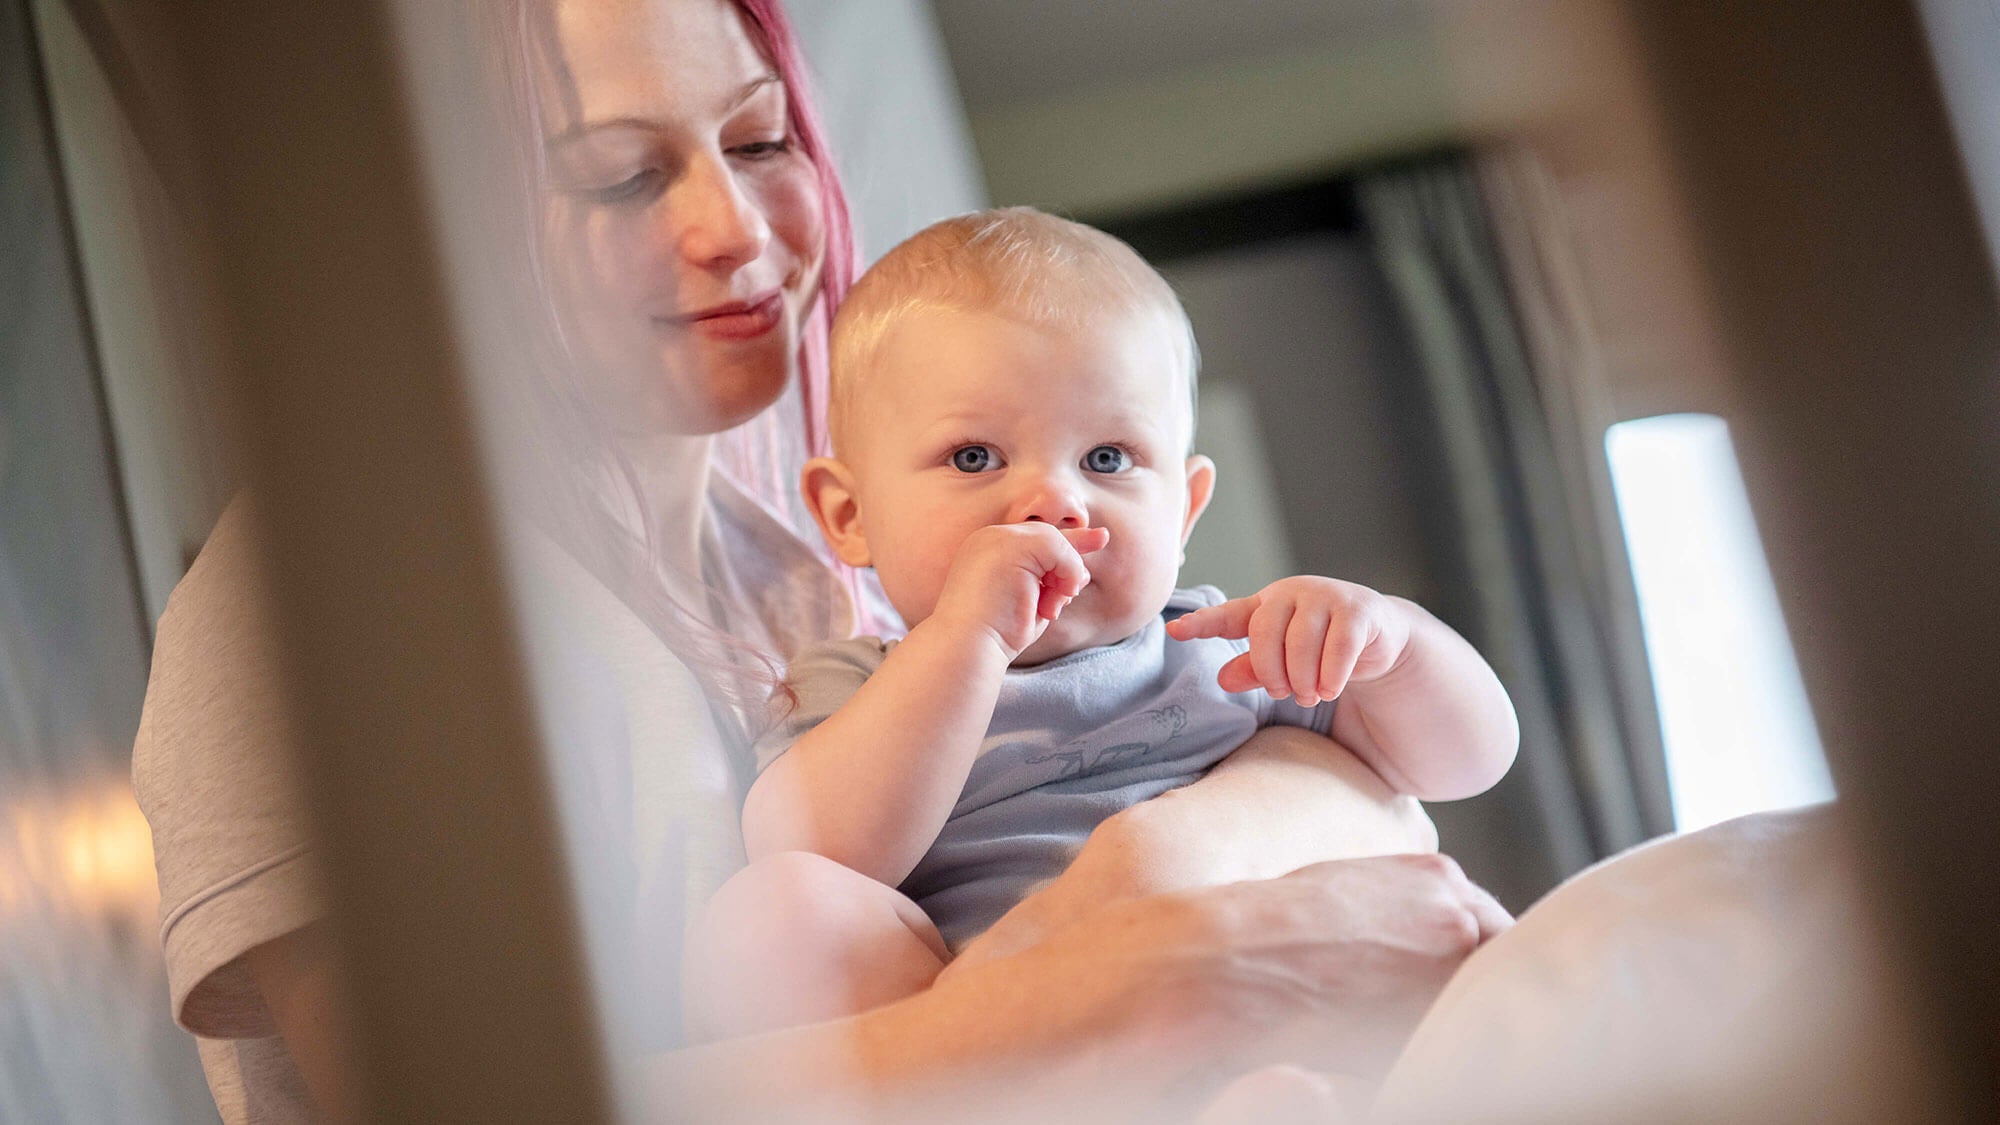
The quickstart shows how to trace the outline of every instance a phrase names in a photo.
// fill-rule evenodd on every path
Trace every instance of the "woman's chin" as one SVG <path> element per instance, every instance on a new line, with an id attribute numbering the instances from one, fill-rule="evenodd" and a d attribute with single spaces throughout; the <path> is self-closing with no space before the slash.
<path id="1" fill-rule="evenodd" d="M 693 432 L 721 432 L 746 423 L 775 404 L 795 374 L 796 361 L 788 349 L 769 345 L 754 349 L 718 348 L 703 357 L 704 386 L 686 388 L 681 396 L 684 415 L 690 423 L 698 420 L 701 427 Z"/>

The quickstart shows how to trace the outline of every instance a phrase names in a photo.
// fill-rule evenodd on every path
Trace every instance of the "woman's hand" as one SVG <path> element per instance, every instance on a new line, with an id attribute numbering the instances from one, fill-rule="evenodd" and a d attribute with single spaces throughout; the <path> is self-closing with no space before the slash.
<path id="1" fill-rule="evenodd" d="M 1071 922 L 1112 902 L 1239 881 L 1273 878 L 1320 861 L 1436 851 L 1438 834 L 1416 800 L 1395 794 L 1358 756 L 1336 742 L 1297 728 L 1273 727 L 1259 732 L 1195 784 L 1121 811 L 1098 826 L 1064 874 L 1015 905 L 986 933 L 963 949 L 947 974 L 1027 948 Z"/>
<path id="2" fill-rule="evenodd" d="M 1392 1061 L 1414 1024 L 1466 955 L 1513 924 L 1510 916 L 1447 857 L 1433 853 L 1340 861 L 1314 865 L 1286 877 L 1141 899 L 1107 908 L 1105 914 L 1130 926 L 1121 934 L 1116 924 L 1085 918 L 1038 947 L 1050 958 L 1073 956 L 1064 946 L 1105 933 L 1157 948 L 1154 983 L 1140 987 L 1187 1022 L 1211 1025 L 1221 1038 L 1209 1046 L 1228 1054 L 1225 1042 L 1243 1044 L 1236 1052 L 1245 1066 L 1281 1061 L 1348 1074 L 1376 1073 Z M 1117 939 L 1115 956 L 1128 959 L 1135 951 Z"/>
<path id="3" fill-rule="evenodd" d="M 951 974 L 924 993 L 856 1017 L 662 1056 L 656 1071 L 658 1104 L 696 1120 L 822 1120 L 846 1111 L 859 1120 L 932 1120 L 947 1109 L 958 1118 L 1013 1120 L 1055 1112 L 1066 1120 L 1154 1121 L 1170 1113 L 1191 1115 L 1239 1076 L 1277 1063 L 1372 1079 L 1392 1062 L 1418 1019 L 1465 957 L 1512 920 L 1444 856 L 1381 857 L 1316 865 L 1281 878 L 1129 900 L 1085 915 L 1029 949 Z"/>
<path id="4" fill-rule="evenodd" d="M 1025 1018 L 1074 1043 L 1090 1044 L 1082 1074 L 1041 1071 L 1053 1090 L 1072 1077 L 1081 1083 L 1126 1075 L 1111 1101 L 1134 1110 L 1151 1098 L 1180 1110 L 1194 1110 L 1225 1084 L 1261 1067 L 1281 1063 L 1375 1082 L 1395 1059 L 1421 1016 L 1466 956 L 1512 923 L 1507 913 L 1448 858 L 1436 854 L 1384 857 L 1319 864 L 1280 878 L 1129 900 L 1087 915 L 1021 954 L 965 969 L 924 994 L 930 1002 L 1005 1021 L 1008 1010 L 991 1008 L 997 992 L 1026 1007 Z"/>

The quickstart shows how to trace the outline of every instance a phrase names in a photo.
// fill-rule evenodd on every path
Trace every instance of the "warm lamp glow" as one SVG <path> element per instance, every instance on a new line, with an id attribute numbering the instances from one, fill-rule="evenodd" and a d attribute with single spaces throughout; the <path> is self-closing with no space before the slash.
<path id="1" fill-rule="evenodd" d="M 0 839 L 0 933 L 27 913 L 125 917 L 149 926 L 159 905 L 150 830 L 131 793 L 129 782 L 120 776 L 77 791 L 18 799 L 7 805 L 5 821 L 11 828 Z"/>

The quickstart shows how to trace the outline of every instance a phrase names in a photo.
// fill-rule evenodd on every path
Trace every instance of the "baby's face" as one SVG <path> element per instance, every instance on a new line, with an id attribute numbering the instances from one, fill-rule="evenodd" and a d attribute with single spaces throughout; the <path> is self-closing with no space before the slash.
<path id="1" fill-rule="evenodd" d="M 876 351 L 877 364 L 859 376 L 841 437 L 868 557 L 891 600 L 913 628 L 933 611 L 954 557 L 967 537 L 983 526 L 1040 519 L 1060 527 L 1102 527 L 1111 532 L 1107 548 L 1084 557 L 1092 581 L 1017 663 L 1031 664 L 1128 637 L 1161 611 L 1174 586 L 1185 540 L 1207 496 L 1212 470 L 1205 458 L 1189 458 L 1191 408 L 1185 374 L 1158 317 L 1113 316 L 1085 331 L 1041 327 L 993 314 L 939 308 L 916 311 L 898 321 Z"/>

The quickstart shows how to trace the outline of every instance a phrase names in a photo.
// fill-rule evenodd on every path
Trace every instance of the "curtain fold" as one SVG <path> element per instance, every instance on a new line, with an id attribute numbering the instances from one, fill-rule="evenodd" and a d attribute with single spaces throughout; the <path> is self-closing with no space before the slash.
<path id="1" fill-rule="evenodd" d="M 1603 454 L 1604 412 L 1586 318 L 1547 195 L 1524 156 L 1502 154 L 1472 162 L 1458 158 L 1364 175 L 1356 185 L 1363 219 L 1410 336 L 1449 503 L 1426 516 L 1454 595 L 1441 608 L 1492 662 L 1512 696 L 1522 724 L 1522 750 L 1513 775 L 1485 800 L 1435 810 L 1449 848 L 1455 821 L 1505 855 L 1501 897 L 1521 906 L 1562 877 L 1597 859 L 1671 828 L 1657 723 Z"/>

